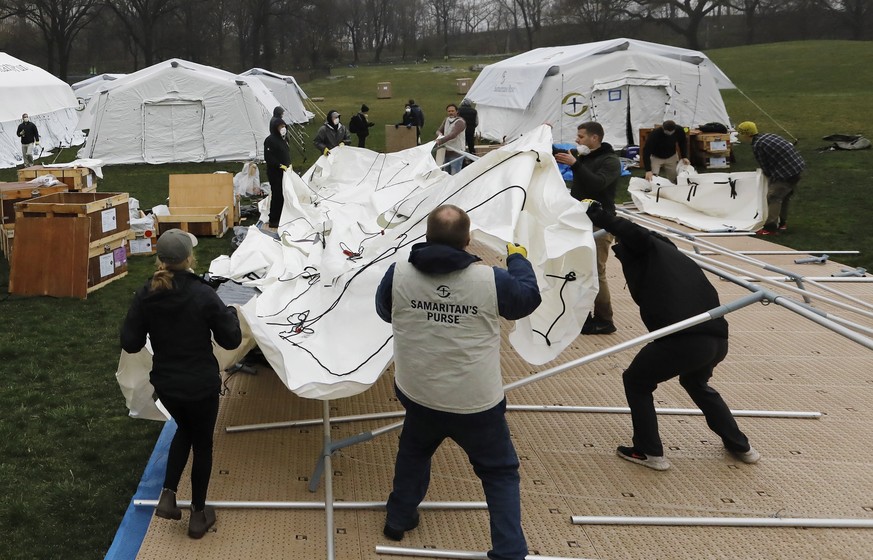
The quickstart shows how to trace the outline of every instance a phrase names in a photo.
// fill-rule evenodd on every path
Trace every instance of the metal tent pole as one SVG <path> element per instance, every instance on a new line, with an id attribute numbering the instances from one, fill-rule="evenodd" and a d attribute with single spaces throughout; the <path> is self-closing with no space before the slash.
<path id="1" fill-rule="evenodd" d="M 487 554 L 482 552 L 455 550 L 443 550 L 424 548 L 412 548 L 393 546 L 376 545 L 375 550 L 376 554 L 389 555 L 395 555 L 413 557 L 442 558 L 455 559 L 488 560 Z M 525 556 L 525 560 L 584 560 L 586 559 L 533 555 L 529 555 Z"/>
<path id="2" fill-rule="evenodd" d="M 766 527 L 837 528 L 873 528 L 873 519 L 807 518 L 779 518 L 767 517 L 763 518 L 723 517 L 637 517 L 579 516 L 571 516 L 572 524 L 581 525 L 641 525 L 680 526 L 717 526 L 740 527 Z"/>
<path id="3" fill-rule="evenodd" d="M 330 416 L 329 400 L 323 400 L 323 440 L 324 444 L 323 453 L 325 480 L 324 490 L 325 502 L 325 521 L 327 556 L 328 560 L 335 560 L 334 519 L 333 498 L 331 449 Z"/>
<path id="4" fill-rule="evenodd" d="M 223 509 L 257 509 L 280 510 L 316 510 L 325 509 L 325 502 L 305 501 L 206 501 L 207 505 Z M 487 502 L 422 502 L 417 508 L 424 510 L 454 510 L 458 509 L 481 510 L 487 509 Z M 385 501 L 356 502 L 334 501 L 333 510 L 383 510 L 387 507 Z M 158 500 L 134 499 L 134 507 L 157 507 Z M 190 500 L 178 500 L 177 505 L 184 508 L 190 506 Z"/>

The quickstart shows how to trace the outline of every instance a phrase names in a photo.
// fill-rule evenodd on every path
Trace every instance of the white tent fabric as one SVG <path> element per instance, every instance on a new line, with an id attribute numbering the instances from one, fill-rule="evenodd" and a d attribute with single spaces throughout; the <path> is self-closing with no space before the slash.
<path id="1" fill-rule="evenodd" d="M 302 178 L 289 171 L 284 180 L 285 201 L 278 240 L 252 226 L 234 254 L 214 260 L 209 272 L 257 287 L 262 293 L 241 308 L 242 322 L 286 386 L 302 398 L 339 399 L 365 391 L 378 379 L 392 358 L 391 326 L 376 316 L 373 294 L 390 263 L 407 258 L 412 245 L 424 240 L 427 213 L 442 203 L 452 203 L 469 211 L 474 240 L 504 255 L 507 241 L 527 246 L 544 301 L 532 316 L 516 322 L 509 341 L 525 360 L 538 365 L 554 359 L 577 337 L 597 292 L 596 256 L 591 224 L 582 205 L 570 197 L 551 153 L 551 130 L 543 125 L 516 142 L 491 152 L 453 177 L 438 169 L 430 152 L 434 143 L 390 154 L 343 146 L 320 158 Z M 154 412 L 144 357 L 121 355 L 118 378 L 128 403 L 141 407 L 132 416 L 145 417 Z"/>
<path id="2" fill-rule="evenodd" d="M 293 76 L 283 75 L 259 68 L 253 68 L 241 74 L 241 76 L 251 76 L 261 81 L 273 94 L 285 110 L 285 121 L 289 124 L 306 124 L 316 116 L 305 108 L 304 99 L 309 99 Z"/>
<path id="3" fill-rule="evenodd" d="M 76 109 L 79 104 L 69 85 L 42 69 L 0 51 L 0 168 L 7 168 L 22 164 L 21 144 L 16 132 L 23 113 L 27 113 L 39 131 L 41 148 L 47 153 L 58 147 L 68 147 L 82 142 L 81 135 L 75 134 L 77 119 Z"/>
<path id="4" fill-rule="evenodd" d="M 719 91 L 736 87 L 702 52 L 630 39 L 614 39 L 586 44 L 535 49 L 488 66 L 477 77 L 466 96 L 476 104 L 480 123 L 476 130 L 482 137 L 496 141 L 512 140 L 522 133 L 544 122 L 552 123 L 556 142 L 574 142 L 577 124 L 587 120 L 598 120 L 606 129 L 606 140 L 616 147 L 628 145 L 627 130 L 631 124 L 633 142 L 638 144 L 638 125 L 651 126 L 669 118 L 684 126 L 694 126 L 710 122 L 729 123 L 729 118 Z M 651 91 L 666 89 L 650 100 Z M 632 123 L 626 122 L 629 109 Z M 594 91 L 599 94 L 592 100 Z"/>
<path id="5" fill-rule="evenodd" d="M 89 101 L 79 126 L 90 130 L 86 144 L 79 153 L 80 157 L 97 158 L 109 164 L 263 160 L 263 142 L 269 133 L 268 127 L 273 109 L 279 102 L 260 81 L 250 77 L 239 76 L 211 67 L 176 59 L 172 59 L 109 82 Z"/>
<path id="6" fill-rule="evenodd" d="M 96 75 L 72 84 L 72 88 L 81 105 L 85 105 L 95 93 L 99 91 L 105 87 L 107 82 L 110 82 L 125 76 L 127 74 L 115 73 L 103 73 L 105 74 Z"/>
<path id="7" fill-rule="evenodd" d="M 754 172 L 714 173 L 680 173 L 675 184 L 666 179 L 657 176 L 651 183 L 642 178 L 631 178 L 628 190 L 637 208 L 648 214 L 668 219 L 697 230 L 706 232 L 755 231 L 762 227 L 767 218 L 767 182 L 760 169 Z"/>

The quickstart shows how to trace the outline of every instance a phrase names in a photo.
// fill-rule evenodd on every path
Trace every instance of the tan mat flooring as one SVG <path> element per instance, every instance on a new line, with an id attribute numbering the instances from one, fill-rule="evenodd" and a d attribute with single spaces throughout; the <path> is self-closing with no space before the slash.
<path id="1" fill-rule="evenodd" d="M 618 459 L 614 447 L 630 442 L 630 416 L 620 414 L 509 411 L 508 418 L 521 462 L 523 524 L 532 554 L 604 560 L 647 559 L 873 559 L 873 529 L 622 526 L 571 525 L 571 515 L 820 518 L 873 519 L 873 352 L 777 305 L 754 304 L 729 315 L 731 349 L 712 381 L 733 409 L 821 411 L 820 419 L 741 418 L 737 421 L 764 458 L 755 466 L 731 460 L 701 416 L 660 416 L 659 426 L 672 469 L 659 473 Z M 311 494 L 307 486 L 322 447 L 321 426 L 226 434 L 226 426 L 321 417 L 322 402 L 296 398 L 267 367 L 252 376 L 236 373 L 228 382 L 232 392 L 221 401 L 210 501 L 323 501 L 324 485 Z M 325 513 L 321 510 L 260 510 L 220 508 L 216 526 L 199 542 L 186 537 L 187 513 L 181 522 L 153 518 L 138 556 L 140 560 L 251 559 L 326 559 Z M 509 403 L 626 407 L 620 375 L 637 351 L 632 349 L 509 392 Z M 334 498 L 339 501 L 384 501 L 389 491 L 398 431 L 338 451 L 333 458 Z M 618 261 L 609 259 L 609 279 L 619 330 L 615 335 L 579 337 L 555 363 L 534 368 L 519 358 L 504 340 L 503 367 L 507 383 L 646 333 L 624 284 Z M 407 534 L 401 546 L 485 552 L 489 547 L 487 511 L 423 511 L 420 528 Z M 336 559 L 342 560 L 388 558 L 375 553 L 376 545 L 399 545 L 382 537 L 383 510 L 344 510 L 335 512 Z M 428 501 L 482 501 L 484 493 L 459 447 L 448 441 L 435 455 Z M 392 391 L 391 369 L 368 392 L 331 403 L 331 416 L 400 410 Z M 754 257 L 805 275 L 828 276 L 846 268 L 836 263 L 794 265 L 793 260 L 803 255 Z M 661 385 L 655 394 L 658 407 L 694 407 L 675 379 Z M 396 422 L 390 418 L 332 425 L 332 439 L 340 439 Z M 784 248 L 754 237 L 706 238 L 733 250 Z M 873 303 L 873 283 L 827 285 Z M 748 294 L 746 289 L 712 277 L 724 303 Z M 817 302 L 817 306 L 873 329 L 873 320 Z M 774 275 L 727 257 L 718 258 L 758 274 Z M 191 496 L 186 474 L 179 492 L 181 500 Z"/>

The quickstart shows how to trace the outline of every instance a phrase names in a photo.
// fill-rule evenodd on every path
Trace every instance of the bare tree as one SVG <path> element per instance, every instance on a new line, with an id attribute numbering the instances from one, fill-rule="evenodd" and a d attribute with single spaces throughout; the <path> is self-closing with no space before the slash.
<path id="1" fill-rule="evenodd" d="M 583 25 L 594 40 L 603 40 L 613 36 L 627 23 L 621 19 L 628 10 L 633 0 L 561 0 L 555 7 L 555 11 L 562 16 L 557 19 Z"/>
<path id="2" fill-rule="evenodd" d="M 548 0 L 514 0 L 524 26 L 527 39 L 528 49 L 534 49 L 535 37 L 541 29 L 544 10 L 546 10 L 548 5 Z"/>
<path id="3" fill-rule="evenodd" d="M 873 18 L 873 1 L 869 0 L 819 0 L 819 5 L 826 10 L 836 15 L 845 27 L 850 31 L 850 35 L 853 40 L 860 40 L 865 39 L 865 32 L 867 32 Z"/>
<path id="4" fill-rule="evenodd" d="M 145 66 L 150 66 L 155 63 L 157 44 L 156 39 L 158 30 L 163 21 L 177 9 L 176 0 L 108 0 L 107 4 L 115 13 L 131 40 L 142 52 Z"/>
<path id="5" fill-rule="evenodd" d="M 74 41 L 83 28 L 87 26 L 97 13 L 100 5 L 97 0 L 32 0 L 24 3 L 25 15 L 26 19 L 38 27 L 42 34 L 46 44 L 48 57 L 47 66 L 49 72 L 55 73 L 57 61 L 57 73 L 60 78 L 66 80 L 69 73 L 69 63 Z"/>
<path id="6" fill-rule="evenodd" d="M 497 9 L 497 6 L 492 2 L 484 2 L 480 0 L 468 0 L 460 5 L 458 11 L 458 15 L 460 20 L 464 26 L 465 33 L 473 33 L 481 30 L 482 24 L 488 22 Z"/>
<path id="7" fill-rule="evenodd" d="M 410 50 L 414 52 L 416 48 L 418 35 L 420 28 L 420 18 L 422 14 L 422 9 L 421 0 L 400 0 L 395 4 L 394 17 L 394 33 L 390 38 L 393 42 L 395 46 L 399 45 L 402 59 L 406 60 Z"/>
<path id="8" fill-rule="evenodd" d="M 367 0 L 367 13 L 371 36 L 371 44 L 374 54 L 374 61 L 378 63 L 381 59 L 381 54 L 385 47 L 394 26 L 394 15 L 396 0 Z"/>
<path id="9" fill-rule="evenodd" d="M 358 65 L 360 53 L 362 47 L 362 37 L 366 23 L 365 16 L 365 8 L 360 0 L 340 0 L 337 4 L 337 10 L 342 16 L 342 22 L 347 32 L 353 55 L 353 63 Z"/>
<path id="10" fill-rule="evenodd" d="M 437 34 L 443 36 L 443 53 L 444 57 L 449 57 L 449 43 L 450 27 L 454 17 L 457 6 L 458 0 L 427 0 L 436 26 Z"/>
<path id="11" fill-rule="evenodd" d="M 625 11 L 627 16 L 661 24 L 683 37 L 688 47 L 692 49 L 700 49 L 699 32 L 705 17 L 718 7 L 727 4 L 728 0 L 635 0 L 636 5 Z"/>

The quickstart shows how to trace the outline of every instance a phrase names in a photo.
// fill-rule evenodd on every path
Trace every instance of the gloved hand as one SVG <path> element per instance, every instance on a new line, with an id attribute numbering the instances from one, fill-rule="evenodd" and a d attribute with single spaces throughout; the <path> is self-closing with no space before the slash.
<path id="1" fill-rule="evenodd" d="M 287 171 L 288 170 L 288 166 L 284 165 L 280 165 L 280 169 L 283 171 Z"/>
<path id="2" fill-rule="evenodd" d="M 340 142 L 339 145 L 340 146 L 344 146 L 345 144 L 344 142 Z"/>
<path id="3" fill-rule="evenodd" d="M 329 148 L 325 147 L 323 151 L 323 155 L 327 156 L 330 152 Z"/>
<path id="4" fill-rule="evenodd" d="M 527 251 L 525 247 L 520 245 L 516 243 L 507 243 L 507 256 L 514 254 L 519 254 L 527 259 Z"/>
<path id="5" fill-rule="evenodd" d="M 594 226 L 602 228 L 612 221 L 612 215 L 604 210 L 602 204 L 598 201 L 591 199 L 585 199 L 580 202 L 589 204 L 586 210 L 586 213 Z"/>
<path id="6" fill-rule="evenodd" d="M 37 140 L 35 141 L 35 145 L 39 145 L 40 142 Z"/>

